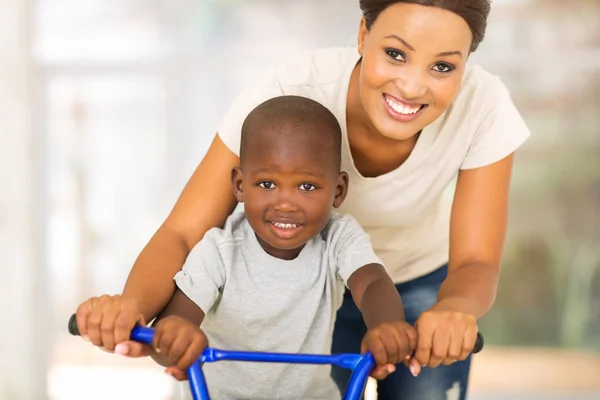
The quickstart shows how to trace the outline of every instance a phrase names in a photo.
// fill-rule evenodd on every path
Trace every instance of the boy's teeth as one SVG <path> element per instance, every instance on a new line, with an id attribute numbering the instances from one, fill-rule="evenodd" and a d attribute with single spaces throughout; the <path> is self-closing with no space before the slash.
<path id="1" fill-rule="evenodd" d="M 396 112 L 407 115 L 413 114 L 419 111 L 421 107 L 422 106 L 411 107 L 402 105 L 389 96 L 385 95 L 385 100 L 391 108 L 393 108 Z"/>
<path id="2" fill-rule="evenodd" d="M 290 223 L 284 224 L 285 223 L 274 222 L 273 225 L 275 225 L 277 227 L 287 229 L 295 228 L 299 225 L 293 224 L 288 224 Z"/>

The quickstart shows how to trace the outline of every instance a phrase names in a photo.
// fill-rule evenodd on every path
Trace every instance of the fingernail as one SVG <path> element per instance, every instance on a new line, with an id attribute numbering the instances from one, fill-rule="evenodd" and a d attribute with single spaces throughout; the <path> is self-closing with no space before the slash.
<path id="1" fill-rule="evenodd" d="M 409 369 L 411 373 L 414 377 L 417 377 L 417 373 L 415 369 L 415 366 L 414 365 L 410 365 Z"/>
<path id="2" fill-rule="evenodd" d="M 411 357 L 411 355 L 406 355 L 405 360 L 409 360 Z"/>
<path id="3" fill-rule="evenodd" d="M 122 344 L 118 344 L 115 348 L 115 353 L 118 354 L 123 355 L 127 355 L 128 351 L 128 347 L 126 345 Z"/>
<path id="4" fill-rule="evenodd" d="M 90 340 L 89 336 L 87 335 L 83 335 L 82 337 L 85 341 L 89 342 Z"/>
<path id="5" fill-rule="evenodd" d="M 387 369 L 387 370 L 389 373 L 393 373 L 395 371 L 395 367 L 390 365 Z"/>

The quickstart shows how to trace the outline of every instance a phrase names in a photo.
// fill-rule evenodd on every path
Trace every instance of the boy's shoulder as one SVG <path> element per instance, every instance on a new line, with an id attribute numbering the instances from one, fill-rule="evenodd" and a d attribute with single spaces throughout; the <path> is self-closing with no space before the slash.
<path id="1" fill-rule="evenodd" d="M 224 246 L 241 246 L 244 240 L 244 236 L 246 220 L 244 212 L 234 212 L 226 219 L 225 224 L 221 227 L 213 227 L 207 231 L 201 241 L 211 243 L 220 249 Z"/>
<path id="2" fill-rule="evenodd" d="M 364 232 L 364 230 L 353 216 L 349 214 L 344 214 L 337 212 L 332 212 L 331 216 L 327 224 L 321 233 L 323 239 L 328 242 L 338 239 L 342 235 L 351 234 L 357 232 Z"/>

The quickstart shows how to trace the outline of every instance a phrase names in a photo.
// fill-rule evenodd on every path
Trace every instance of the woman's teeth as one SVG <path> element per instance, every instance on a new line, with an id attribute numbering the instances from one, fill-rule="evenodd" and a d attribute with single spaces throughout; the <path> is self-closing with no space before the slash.
<path id="1" fill-rule="evenodd" d="M 406 106 L 399 103 L 389 96 L 385 95 L 385 100 L 389 106 L 397 112 L 401 114 L 408 115 L 413 114 L 419 111 L 422 107 L 423 106 Z"/>
<path id="2" fill-rule="evenodd" d="M 296 224 L 282 223 L 276 222 L 271 223 L 278 228 L 289 229 L 296 228 L 299 226 Z"/>

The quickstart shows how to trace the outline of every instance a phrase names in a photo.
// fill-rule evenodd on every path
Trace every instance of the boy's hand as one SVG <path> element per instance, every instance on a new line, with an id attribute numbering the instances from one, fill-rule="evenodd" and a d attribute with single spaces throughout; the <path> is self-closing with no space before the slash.
<path id="1" fill-rule="evenodd" d="M 376 362 L 376 366 L 370 375 L 376 379 L 383 379 L 396 370 L 395 365 L 409 360 L 416 346 L 417 340 L 417 331 L 409 323 L 402 321 L 384 323 L 368 330 L 362 342 L 361 349 L 362 354 L 368 351 L 372 353 Z"/>
<path id="2" fill-rule="evenodd" d="M 131 331 L 136 324 L 145 325 L 144 319 L 135 300 L 124 298 L 119 295 L 112 296 L 104 295 L 100 297 L 93 297 L 82 303 L 77 309 L 76 314 L 78 329 L 82 337 L 108 352 L 114 352 L 131 357 L 140 357 L 149 355 L 153 351 L 150 346 L 129 340 Z"/>
<path id="3" fill-rule="evenodd" d="M 196 362 L 204 350 L 208 345 L 208 341 L 205 335 L 199 327 L 185 319 L 172 315 L 160 320 L 155 327 L 153 342 L 155 350 L 167 359 L 173 365 L 165 371 L 178 380 L 182 380 L 186 379 L 185 370 L 195 362 Z"/>

